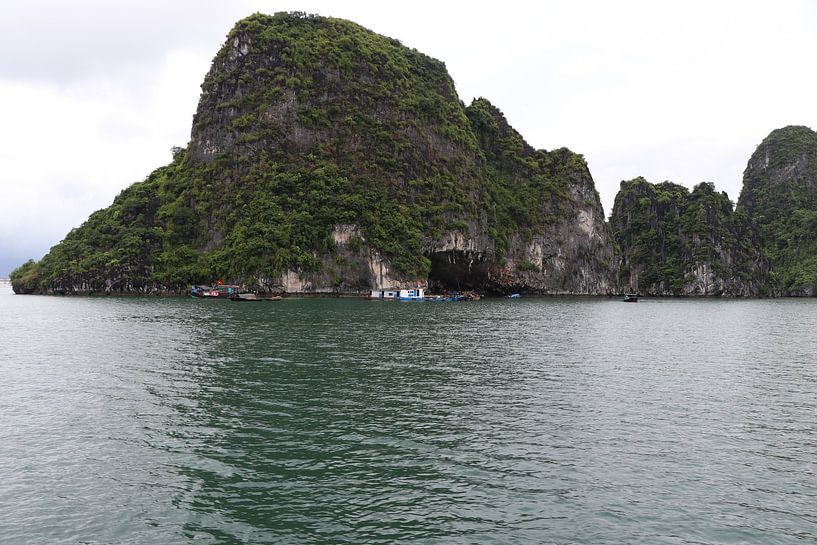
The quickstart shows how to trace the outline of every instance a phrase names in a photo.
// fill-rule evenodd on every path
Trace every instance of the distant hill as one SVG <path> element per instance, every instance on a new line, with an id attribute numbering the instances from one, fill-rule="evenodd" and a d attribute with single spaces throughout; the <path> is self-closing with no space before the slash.
<path id="1" fill-rule="evenodd" d="M 807 127 L 790 126 L 775 130 L 761 143 L 748 161 L 741 194 L 734 211 L 727 194 L 715 192 L 713 184 L 700 184 L 690 193 L 685 187 L 667 182 L 654 185 L 641 178 L 621 183 L 611 219 L 611 226 L 621 261 L 620 286 L 630 290 L 638 280 L 640 292 L 667 295 L 690 295 L 813 296 L 817 294 L 817 133 Z"/>
<path id="2" fill-rule="evenodd" d="M 701 183 L 690 192 L 686 187 L 668 182 L 653 185 L 641 177 L 621 183 L 611 218 L 611 226 L 621 259 L 620 284 L 625 290 L 654 295 L 706 295 L 755 296 L 768 294 L 768 266 L 762 257 L 744 212 L 736 211 L 726 193 L 718 193 L 712 183 Z"/>
<path id="3" fill-rule="evenodd" d="M 817 133 L 805 126 L 789 126 L 772 132 L 758 147 L 750 159 L 744 174 L 744 184 L 738 203 L 739 208 L 745 210 L 746 216 L 758 232 L 764 256 L 769 260 L 772 268 L 771 286 L 777 293 L 785 295 L 817 295 Z"/>

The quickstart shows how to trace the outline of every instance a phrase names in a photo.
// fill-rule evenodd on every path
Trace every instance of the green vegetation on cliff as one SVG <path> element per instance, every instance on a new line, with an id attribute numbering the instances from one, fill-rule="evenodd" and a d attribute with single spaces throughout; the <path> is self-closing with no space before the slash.
<path id="1" fill-rule="evenodd" d="M 762 293 L 764 266 L 758 255 L 744 213 L 734 211 L 727 194 L 716 192 L 713 183 L 701 183 L 690 192 L 686 187 L 668 182 L 653 185 L 642 178 L 623 182 L 615 200 L 611 221 L 613 235 L 621 256 L 621 286 L 633 290 L 637 282 L 640 291 L 651 294 L 757 295 Z"/>
<path id="2" fill-rule="evenodd" d="M 570 214 L 569 210 L 575 203 L 598 207 L 599 199 L 583 157 L 564 148 L 550 152 L 532 149 L 517 132 L 508 124 L 503 114 L 486 99 L 478 98 L 465 110 L 485 160 L 485 195 L 482 203 L 490 228 L 490 234 L 497 243 L 501 255 L 512 236 L 516 235 L 527 241 L 544 225 L 562 221 Z M 581 203 L 576 203 L 570 192 L 571 187 L 590 192 Z"/>
<path id="3" fill-rule="evenodd" d="M 735 212 L 726 194 L 715 192 L 712 184 L 701 184 L 690 193 L 686 188 L 669 182 L 653 185 L 640 178 L 622 183 L 611 218 L 611 225 L 621 257 L 621 284 L 626 287 L 634 284 L 636 277 L 642 291 L 659 294 L 687 294 L 706 293 L 740 295 L 817 295 L 817 133 L 806 127 L 791 126 L 773 131 L 758 147 L 750 159 L 744 175 L 744 184 Z"/>
<path id="4" fill-rule="evenodd" d="M 796 295 L 817 295 L 817 133 L 806 127 L 790 126 L 772 132 L 758 147 L 750 160 L 744 175 L 744 184 L 738 204 L 758 231 L 764 255 L 772 265 L 772 286 L 778 293 Z"/>
<path id="5" fill-rule="evenodd" d="M 565 149 L 549 153 L 531 149 L 487 100 L 479 99 L 467 108 L 460 102 L 443 63 L 348 21 L 296 13 L 256 14 L 235 24 L 204 81 L 188 147 L 174 150 L 173 162 L 123 191 L 108 208 L 95 212 L 39 262 L 28 262 L 13 273 L 12 279 L 17 292 L 172 291 L 217 278 L 263 288 L 274 287 L 286 271 L 314 273 L 333 285 L 361 285 L 346 278 L 351 264 L 376 254 L 403 279 L 426 279 L 431 268 L 430 251 L 446 233 L 457 232 L 489 243 L 479 251 L 500 267 L 517 237 L 528 241 L 545 227 L 574 218 L 576 205 L 601 210 L 584 158 Z M 355 235 L 340 250 L 334 232 L 340 226 L 354 226 Z"/>

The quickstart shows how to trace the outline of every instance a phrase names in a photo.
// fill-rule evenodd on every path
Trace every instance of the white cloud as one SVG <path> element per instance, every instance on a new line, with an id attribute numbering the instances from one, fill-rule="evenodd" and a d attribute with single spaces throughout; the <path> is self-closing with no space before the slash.
<path id="1" fill-rule="evenodd" d="M 211 61 L 234 22 L 250 13 L 297 10 L 350 19 L 446 62 L 464 102 L 481 95 L 491 100 L 534 147 L 550 149 L 566 146 L 586 157 L 608 215 L 621 180 L 643 175 L 655 183 L 667 179 L 690 186 L 708 180 L 737 200 L 744 166 L 755 147 L 771 130 L 791 123 L 817 127 L 817 79 L 812 58 L 817 48 L 817 4 L 806 1 L 691 1 L 673 4 L 647 1 L 521 2 L 471 2 L 467 4 L 420 1 L 404 4 L 383 2 L 166 0 L 162 2 L 114 3 L 103 0 L 39 1 L 4 4 L 0 16 L 0 277 L 23 256 L 37 258 L 94 210 L 106 206 L 119 191 L 170 160 L 170 146 L 186 144 L 202 81 Z"/>

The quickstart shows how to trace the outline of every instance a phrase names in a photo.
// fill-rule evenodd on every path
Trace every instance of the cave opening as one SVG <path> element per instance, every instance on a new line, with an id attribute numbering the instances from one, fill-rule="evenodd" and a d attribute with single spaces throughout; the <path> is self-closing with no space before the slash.
<path id="1" fill-rule="evenodd" d="M 429 292 L 464 291 L 476 291 L 482 293 L 494 293 L 493 285 L 488 264 L 482 257 L 475 257 L 464 252 L 452 251 L 435 253 L 428 255 L 431 262 L 431 267 L 428 278 Z"/>

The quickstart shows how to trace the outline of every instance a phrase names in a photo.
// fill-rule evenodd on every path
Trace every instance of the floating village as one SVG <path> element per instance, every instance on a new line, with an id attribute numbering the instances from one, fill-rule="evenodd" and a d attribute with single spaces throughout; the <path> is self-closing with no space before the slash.
<path id="1" fill-rule="evenodd" d="M 449 302 L 476 301 L 481 299 L 480 293 L 472 291 L 448 291 L 442 294 L 426 294 L 425 288 L 418 287 L 406 289 L 372 290 L 367 298 L 372 300 L 414 302 Z M 282 295 L 268 295 L 244 290 L 241 285 L 231 284 L 224 284 L 219 281 L 214 286 L 200 285 L 192 285 L 190 291 L 190 296 L 199 299 L 225 299 L 236 302 L 249 302 L 278 301 L 282 300 Z M 511 298 L 519 298 L 521 294 L 512 294 Z"/>

